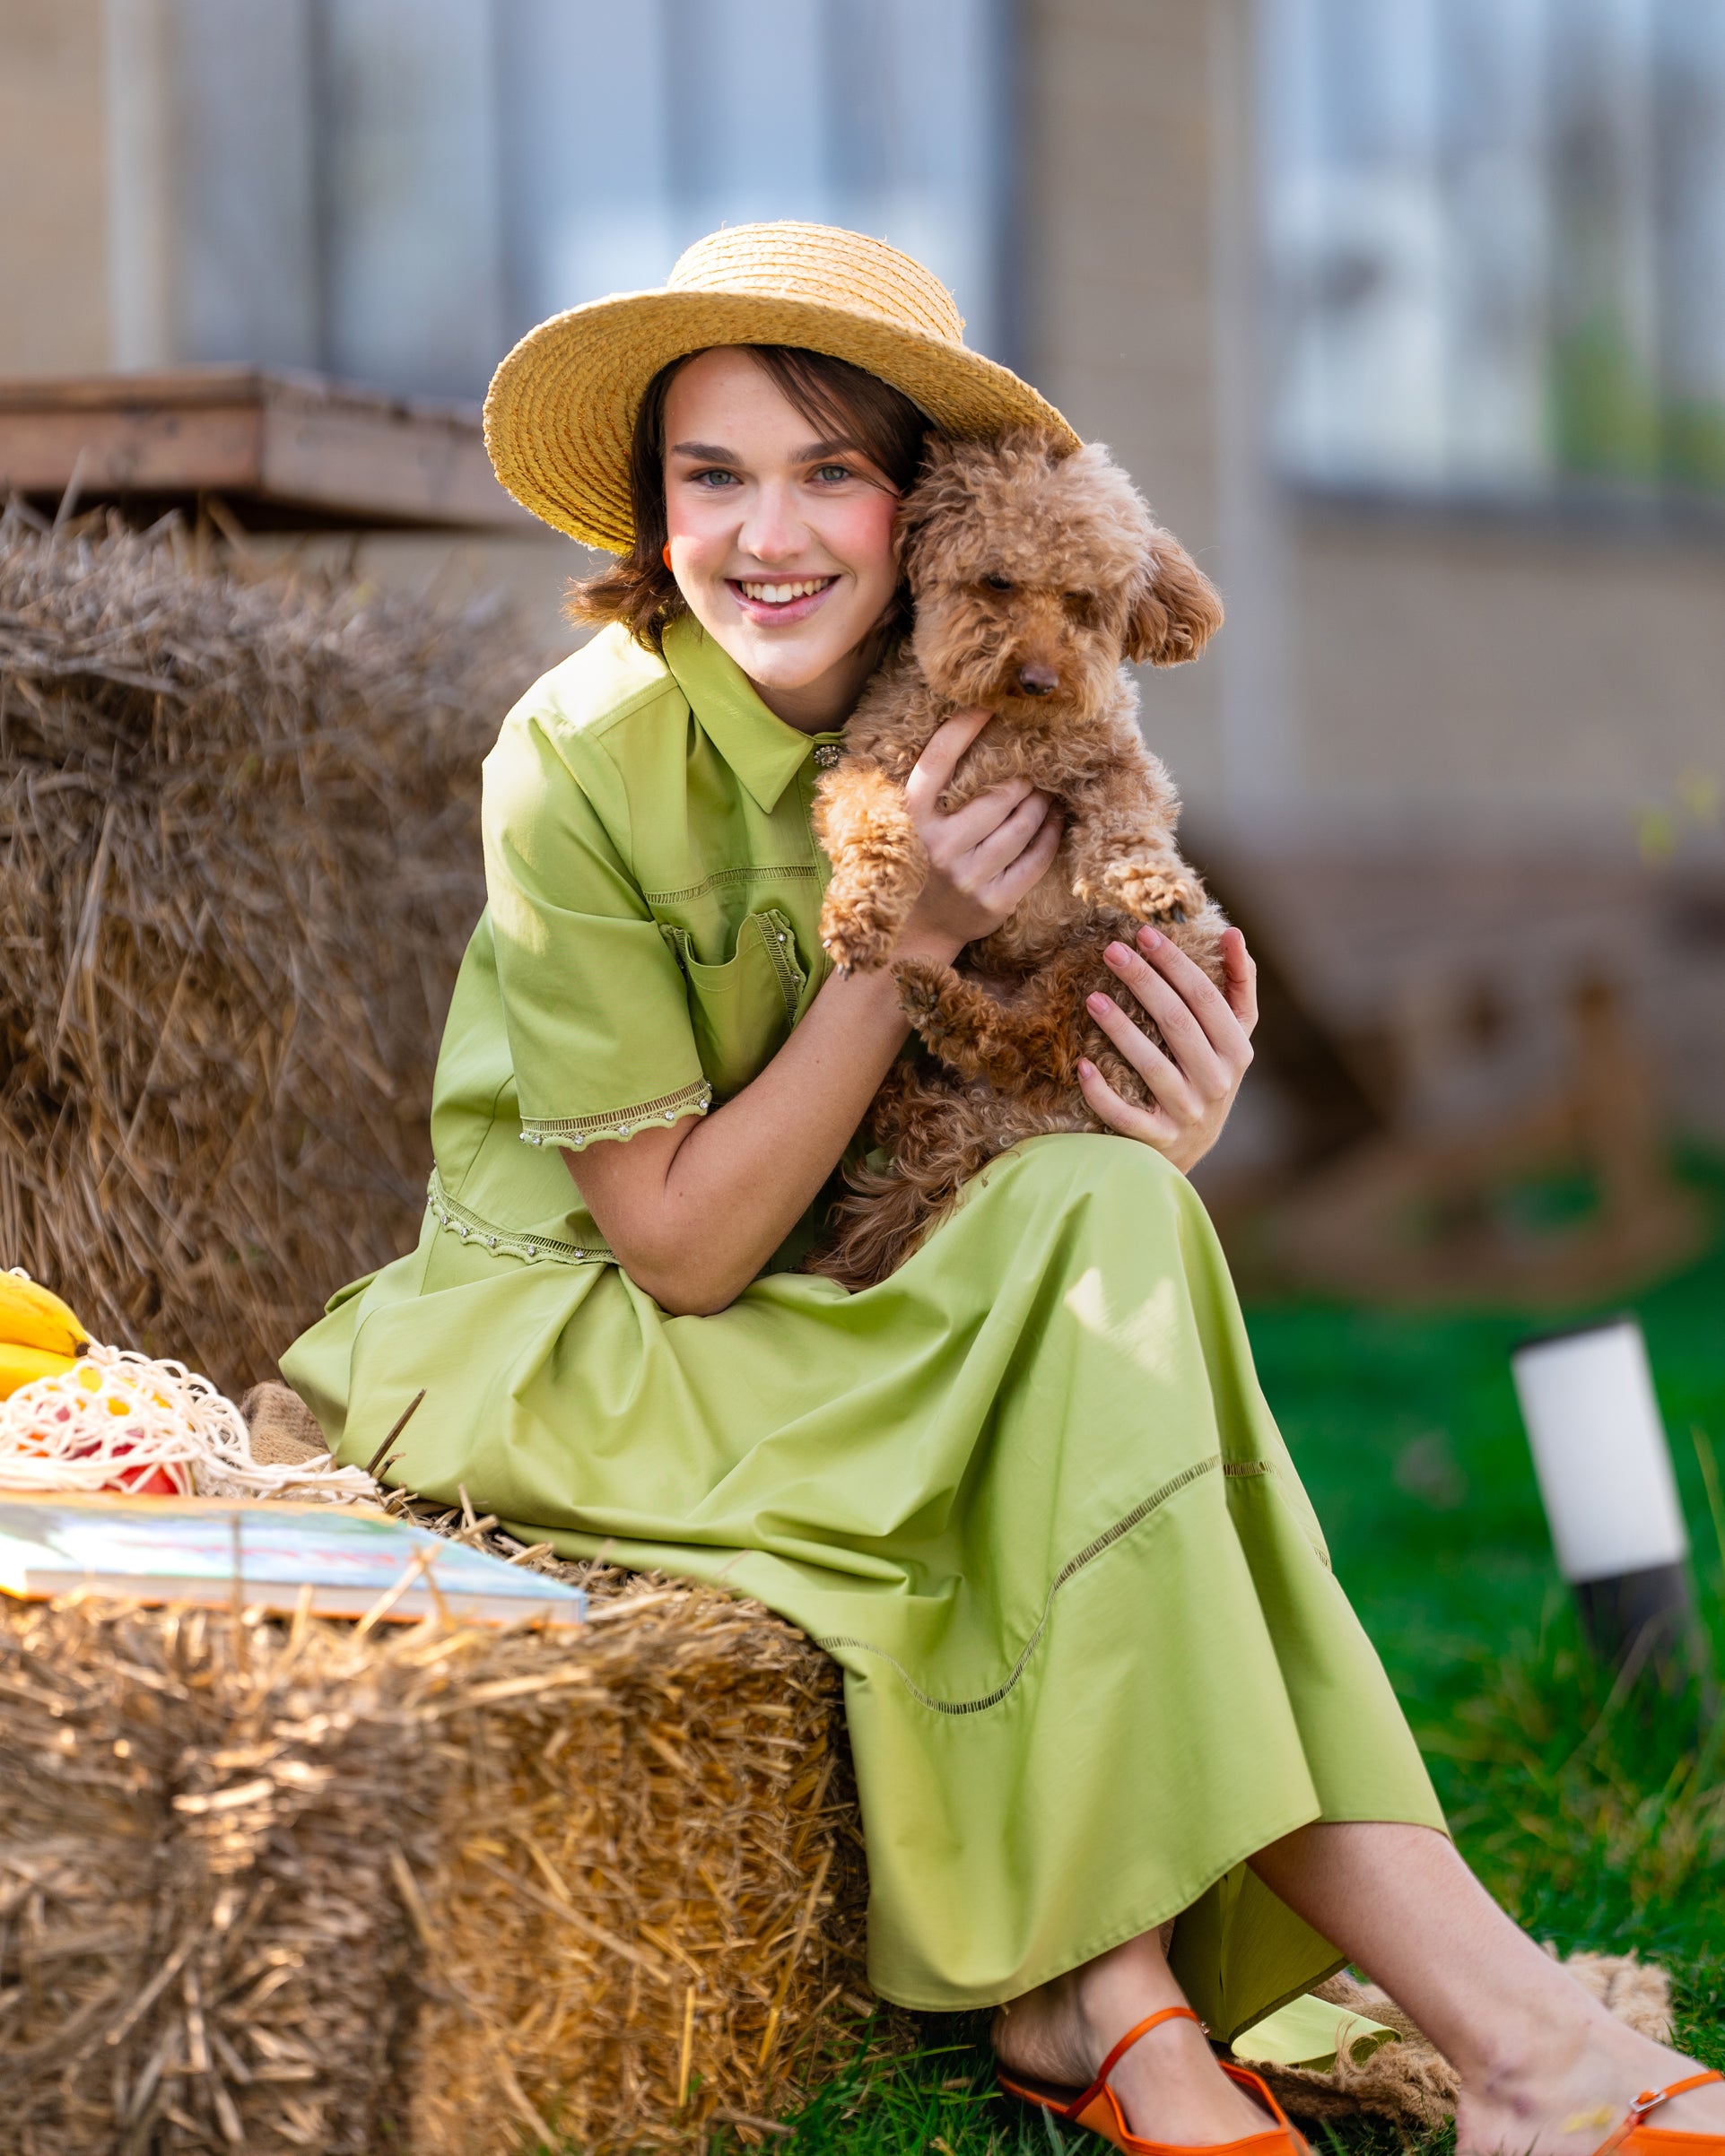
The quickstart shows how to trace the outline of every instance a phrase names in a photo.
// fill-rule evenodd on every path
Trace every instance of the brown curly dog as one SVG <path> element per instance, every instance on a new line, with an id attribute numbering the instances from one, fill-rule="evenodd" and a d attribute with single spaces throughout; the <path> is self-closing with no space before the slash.
<path id="1" fill-rule="evenodd" d="M 1099 445 L 1062 455 L 1040 436 L 1017 432 L 990 442 L 937 446 L 901 513 L 896 539 L 916 615 L 909 641 L 876 675 L 847 728 L 845 755 L 820 779 L 815 830 L 833 866 L 820 926 L 825 949 L 843 969 L 886 965 L 928 870 L 902 789 L 924 745 L 957 709 L 983 706 L 995 714 L 968 751 L 939 805 L 947 813 L 990 787 L 1022 776 L 1050 797 L 1065 820 L 1056 861 L 1001 928 L 967 947 L 956 967 L 914 960 L 896 965 L 903 1005 L 930 1056 L 901 1059 L 878 1091 L 864 1126 L 865 1142 L 888 1159 L 847 1168 L 852 1195 L 834 1210 L 835 1239 L 808 1266 L 855 1288 L 885 1278 L 954 1204 L 965 1179 L 1012 1144 L 1034 1135 L 1101 1130 L 1076 1086 L 1076 1061 L 1086 1055 L 1123 1098 L 1143 1101 L 1147 1089 L 1085 1011 L 1085 995 L 1099 989 L 1128 1001 L 1101 954 L 1111 937 L 1131 943 L 1138 921 L 1154 919 L 1219 984 L 1222 917 L 1174 846 L 1178 795 L 1138 731 L 1137 690 L 1122 659 L 1169 665 L 1196 657 L 1223 619 L 1218 595 Z"/>

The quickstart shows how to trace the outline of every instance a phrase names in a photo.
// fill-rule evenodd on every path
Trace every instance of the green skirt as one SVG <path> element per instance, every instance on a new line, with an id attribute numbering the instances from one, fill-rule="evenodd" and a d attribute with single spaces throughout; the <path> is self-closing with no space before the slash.
<path id="1" fill-rule="evenodd" d="M 1173 1961 L 1193 2006 L 1224 2040 L 1331 1970 L 1340 1957 L 1245 1868 L 1251 1852 L 1313 1820 L 1442 1822 L 1428 1778 L 1380 1664 L 1329 1568 L 1319 1528 L 1259 1387 L 1224 1259 L 1189 1182 L 1150 1151 L 1109 1136 L 1056 1135 L 1022 1144 L 975 1179 L 955 1213 L 890 1280 L 858 1294 L 802 1274 L 763 1276 L 720 1314 L 669 1317 L 615 1265 L 523 1261 L 428 1224 L 417 1251 L 343 1294 L 283 1363 L 346 1461 L 365 1461 L 413 1393 L 425 1387 L 393 1478 L 453 1503 L 458 1484 L 522 1537 L 710 1581 L 766 1603 L 815 1639 L 842 1666 L 868 1856 L 870 1979 L 889 2000 L 943 2011 L 998 2003 L 1178 1915 Z"/>

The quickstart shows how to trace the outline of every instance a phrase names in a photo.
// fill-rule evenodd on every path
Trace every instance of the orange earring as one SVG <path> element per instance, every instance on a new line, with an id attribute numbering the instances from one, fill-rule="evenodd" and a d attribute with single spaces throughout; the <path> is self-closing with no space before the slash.
<path id="1" fill-rule="evenodd" d="M 672 569 L 670 543 L 667 540 L 663 546 L 661 552 L 664 566 L 668 570 Z"/>

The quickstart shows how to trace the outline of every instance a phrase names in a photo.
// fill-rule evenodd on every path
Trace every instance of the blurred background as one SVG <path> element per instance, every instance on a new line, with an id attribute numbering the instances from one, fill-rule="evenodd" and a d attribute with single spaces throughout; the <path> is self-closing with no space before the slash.
<path id="1" fill-rule="evenodd" d="M 1670 1781 L 1630 1727 L 1623 1758 L 1595 1739 L 1622 1701 L 1586 1664 L 1563 1606 L 1509 1380 L 1508 1349 L 1531 1326 L 1630 1303 L 1643 1318 L 1714 1625 L 1725 1531 L 1709 1445 L 1725 1419 L 1725 0 L 0 0 L 0 479 L 45 532 L 179 513 L 187 565 L 309 568 L 466 619 L 476 594 L 507 595 L 518 675 L 572 647 L 560 599 L 584 558 L 503 498 L 483 459 L 475 400 L 512 339 L 562 306 L 660 282 L 683 245 L 721 222 L 779 217 L 841 221 L 919 255 L 954 288 L 972 343 L 1022 371 L 1121 459 L 1223 590 L 1229 625 L 1199 666 L 1144 681 L 1146 730 L 1187 796 L 1186 836 L 1265 969 L 1259 1061 L 1203 1186 L 1245 1288 L 1259 1363 L 1360 1608 L 1410 1705 L 1474 1858 L 1526 1915 L 1570 1944 L 1636 1942 L 1690 1970 L 1685 2011 L 1717 2026 L 1725 1970 L 1695 1884 L 1725 1851 L 1717 1751 L 1675 1734 Z M 388 1097 L 413 1159 L 357 1208 L 369 1138 L 337 1199 L 386 1254 L 412 1236 L 436 1007 L 478 897 L 461 884 Z M 65 842 L 65 949 L 81 948 L 108 830 L 95 811 Z M 271 1286 L 265 1328 L 283 1339 L 340 1276 Z M 239 1237 L 186 1259 L 188 1299 L 251 1263 Z M 39 1031 L 75 1034 L 76 1000 L 50 968 Z M 137 1134 L 155 1064 L 109 1122 Z M 476 758 L 514 689 L 473 714 Z M 43 1088 L 37 1121 L 64 1136 L 70 1113 Z M 163 1136 L 161 1206 L 185 1167 Z"/>
<path id="2" fill-rule="evenodd" d="M 1725 1142 L 1725 7 L 1708 0 L 0 0 L 0 479 L 52 506 L 78 466 L 79 500 L 216 506 L 261 540 L 455 596 L 506 588 L 527 646 L 568 648 L 558 603 L 578 552 L 511 510 L 476 457 L 470 404 L 516 335 L 565 304 L 658 282 L 683 245 L 722 222 L 786 216 L 849 222 L 925 257 L 956 291 L 973 343 L 1021 369 L 1123 460 L 1224 592 L 1229 629 L 1200 668 L 1146 683 L 1147 727 L 1187 794 L 1189 839 L 1275 974 L 1262 1065 L 1206 1186 L 1242 1262 L 1276 1276 L 1428 1295 L 1497 1287 L 1561 1300 L 1668 1268 L 1702 1234 L 1656 1154 L 1656 1134 Z M 334 429 L 321 475 L 212 482 L 205 436 L 264 406 Z M 384 467 L 461 465 L 442 499 Z"/>

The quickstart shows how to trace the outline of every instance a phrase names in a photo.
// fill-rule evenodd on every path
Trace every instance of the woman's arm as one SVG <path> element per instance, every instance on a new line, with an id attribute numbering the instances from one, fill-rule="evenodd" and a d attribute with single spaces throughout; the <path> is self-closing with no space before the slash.
<path id="1" fill-rule="evenodd" d="M 564 1157 L 585 1203 L 630 1278 L 671 1314 L 707 1314 L 723 1308 L 755 1277 L 821 1188 L 849 1142 L 908 1032 L 891 969 L 829 978 L 782 1049 L 751 1084 L 715 1113 Z M 906 803 L 930 857 L 931 872 L 894 954 L 952 961 L 963 945 L 997 927 L 1052 863 L 1060 829 L 1045 798 L 1022 784 L 993 790 L 945 817 L 933 805 L 989 714 L 980 709 L 949 719 L 933 737 L 906 786 Z"/>

